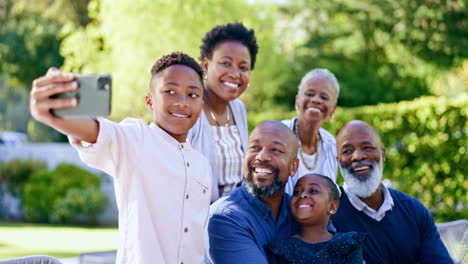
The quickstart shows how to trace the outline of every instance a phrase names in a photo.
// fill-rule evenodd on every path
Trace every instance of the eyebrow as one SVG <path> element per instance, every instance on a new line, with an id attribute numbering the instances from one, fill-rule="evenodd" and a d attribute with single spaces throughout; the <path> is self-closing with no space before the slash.
<path id="1" fill-rule="evenodd" d="M 230 56 L 224 55 L 226 56 L 222 56 L 221 59 L 223 58 L 227 58 L 231 60 L 232 60 L 234 59 Z M 241 63 L 250 63 L 246 60 L 242 60 Z"/>
<path id="2" fill-rule="evenodd" d="M 373 145 L 375 144 L 371 141 L 367 140 L 363 141 L 357 143 L 363 145 Z M 341 146 L 342 148 L 349 147 L 353 144 L 349 143 L 345 143 L 347 144 L 344 144 Z"/>
<path id="3" fill-rule="evenodd" d="M 279 141 L 275 141 L 273 142 L 275 145 L 279 145 L 285 148 L 287 148 L 286 145 Z"/>
<path id="4" fill-rule="evenodd" d="M 177 82 L 171 81 L 167 82 L 166 81 L 165 85 L 171 85 L 177 86 L 181 85 Z M 191 85 L 188 87 L 192 89 L 197 89 L 201 90 L 201 88 L 199 86 Z"/>

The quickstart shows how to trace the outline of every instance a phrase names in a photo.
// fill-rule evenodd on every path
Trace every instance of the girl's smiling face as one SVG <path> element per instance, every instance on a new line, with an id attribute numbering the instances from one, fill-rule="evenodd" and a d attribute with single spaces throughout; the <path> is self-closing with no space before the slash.
<path id="1" fill-rule="evenodd" d="M 238 41 L 226 41 L 217 45 L 213 52 L 211 59 L 206 57 L 203 61 L 203 68 L 207 77 L 206 84 L 206 88 L 208 92 L 222 100 L 227 102 L 238 98 L 246 89 L 249 83 L 251 67 L 251 57 L 248 49 L 245 45 Z"/>
<path id="2" fill-rule="evenodd" d="M 316 175 L 305 175 L 298 180 L 294 189 L 293 196 L 290 203 L 291 212 L 297 221 L 302 224 L 317 224 L 322 223 L 327 224 L 331 215 L 335 213 L 338 207 L 338 201 L 332 199 L 330 186 L 326 180 Z"/>

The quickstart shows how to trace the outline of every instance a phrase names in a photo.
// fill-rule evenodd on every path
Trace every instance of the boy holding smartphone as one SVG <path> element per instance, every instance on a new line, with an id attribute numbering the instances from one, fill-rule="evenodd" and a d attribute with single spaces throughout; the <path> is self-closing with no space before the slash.
<path id="1" fill-rule="evenodd" d="M 187 133 L 199 117 L 203 103 L 203 94 L 202 69 L 194 59 L 182 53 L 173 53 L 160 58 L 152 68 L 152 78 L 150 84 L 150 93 L 146 95 L 146 107 L 153 113 L 153 122 L 148 126 L 143 120 L 128 118 L 117 124 L 104 118 L 90 118 L 62 119 L 53 115 L 50 110 L 77 106 L 76 99 L 54 99 L 49 97 L 55 94 L 72 91 L 78 89 L 74 74 L 64 74 L 53 68 L 49 69 L 48 74 L 33 81 L 30 104 L 32 116 L 37 120 L 67 135 L 83 161 L 90 166 L 104 171 L 114 177 L 117 202 L 119 210 L 119 228 L 120 238 L 117 256 L 117 263 L 201 263 L 204 258 L 204 231 L 209 209 L 211 189 L 211 172 L 209 163 L 201 154 L 194 150 L 186 140 Z"/>

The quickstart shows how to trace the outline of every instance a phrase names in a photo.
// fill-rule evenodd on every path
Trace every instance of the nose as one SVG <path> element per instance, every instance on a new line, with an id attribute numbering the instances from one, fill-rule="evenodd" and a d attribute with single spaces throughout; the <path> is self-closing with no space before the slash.
<path id="1" fill-rule="evenodd" d="M 316 103 L 317 104 L 322 103 L 322 100 L 318 94 L 315 95 L 311 98 L 312 102 Z"/>
<path id="2" fill-rule="evenodd" d="M 182 108 L 184 107 L 188 107 L 188 100 L 186 96 L 185 95 L 182 95 L 178 96 L 176 100 L 175 105 Z"/>
<path id="3" fill-rule="evenodd" d="M 306 192 L 304 191 L 300 193 L 299 198 L 302 199 L 309 197 L 308 196 Z"/>
<path id="4" fill-rule="evenodd" d="M 261 161 L 270 161 L 271 159 L 270 155 L 266 149 L 264 148 L 263 148 L 257 153 L 256 158 L 256 160 Z"/>
<path id="5" fill-rule="evenodd" d="M 240 71 L 239 69 L 235 67 L 231 67 L 230 71 L 229 72 L 230 76 L 233 78 L 239 78 L 240 76 Z"/>
<path id="6" fill-rule="evenodd" d="M 353 161 L 359 161 L 363 160 L 367 157 L 365 153 L 365 152 L 360 149 L 356 149 L 353 153 L 352 157 Z"/>

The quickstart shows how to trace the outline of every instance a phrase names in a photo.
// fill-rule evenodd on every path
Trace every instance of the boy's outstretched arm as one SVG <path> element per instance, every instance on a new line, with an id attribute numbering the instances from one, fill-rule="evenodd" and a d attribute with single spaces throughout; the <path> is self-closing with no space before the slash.
<path id="1" fill-rule="evenodd" d="M 51 127 L 64 134 L 72 137 L 76 140 L 92 143 L 96 142 L 99 130 L 99 123 L 94 119 L 90 117 L 68 119 L 64 119 L 56 116 L 51 113 L 50 109 L 62 109 L 76 106 L 77 102 L 75 98 L 65 99 L 49 98 L 53 95 L 74 90 L 79 89 L 78 85 L 73 74 L 64 74 L 52 67 L 48 70 L 47 74 L 34 80 L 30 95 L 30 109 L 32 117 L 39 122 Z"/>

